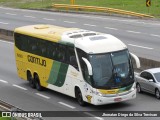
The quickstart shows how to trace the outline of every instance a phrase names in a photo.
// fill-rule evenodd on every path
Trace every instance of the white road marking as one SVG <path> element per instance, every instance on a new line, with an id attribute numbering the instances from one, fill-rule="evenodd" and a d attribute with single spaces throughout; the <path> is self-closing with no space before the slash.
<path id="1" fill-rule="evenodd" d="M 103 118 L 99 117 L 96 116 L 90 113 L 86 112 L 84 112 L 85 114 L 95 118 L 96 119 L 101 120 L 105 120 Z"/>
<path id="2" fill-rule="evenodd" d="M 119 30 L 117 28 L 105 27 L 103 28 L 114 30 Z"/>
<path id="3" fill-rule="evenodd" d="M 127 32 L 139 34 L 142 32 L 139 32 L 127 30 Z"/>
<path id="4" fill-rule="evenodd" d="M 156 37 L 160 37 L 160 35 L 152 34 L 149 35 Z"/>
<path id="5" fill-rule="evenodd" d="M 4 22 L 0 22 L 0 24 L 10 24 L 8 23 Z"/>
<path id="6" fill-rule="evenodd" d="M 75 107 L 62 102 L 57 102 L 60 104 L 68 107 L 72 109 L 75 109 Z"/>
<path id="7" fill-rule="evenodd" d="M 3 41 L 5 40 L 0 40 L 0 42 L 8 43 L 11 44 L 15 44 L 13 42 Z"/>
<path id="8" fill-rule="evenodd" d="M 33 16 L 28 16 L 24 15 L 24 17 L 31 18 L 37 18 Z"/>
<path id="9" fill-rule="evenodd" d="M 151 49 L 149 50 L 153 49 L 155 48 L 153 48 L 142 46 L 130 44 L 127 44 L 134 47 L 144 48 L 145 49 Z"/>
<path id="10" fill-rule="evenodd" d="M 73 24 L 77 22 L 68 21 L 64 21 L 65 23 L 69 23 Z"/>
<path id="11" fill-rule="evenodd" d="M 80 15 L 82 14 L 76 15 L 74 13 L 74 15 L 70 13 L 58 13 L 43 11 L 29 10 L 20 9 L 10 8 L 4 7 L 0 7 L 0 9 L 16 11 L 30 12 L 35 13 L 44 13 L 42 14 L 46 13 L 44 14 L 56 15 L 60 15 L 58 14 L 65 16 L 76 17 L 80 17 L 94 19 L 109 20 L 114 21 L 112 20 L 116 21 L 125 22 L 129 22 L 141 24 L 143 23 L 144 24 L 153 25 L 157 25 L 155 26 L 160 25 L 159 23 L 151 23 L 146 21 L 138 20 L 123 19 L 115 19 L 111 17 L 104 17 L 100 16 L 102 17 L 93 16 L 85 15 Z"/>
<path id="12" fill-rule="evenodd" d="M 13 85 L 13 86 L 24 90 L 28 90 L 27 89 L 18 85 L 14 84 Z"/>
<path id="13" fill-rule="evenodd" d="M 37 95 L 47 99 L 49 99 L 51 98 L 47 96 L 39 93 L 34 93 Z"/>
<path id="14" fill-rule="evenodd" d="M 5 13 L 8 15 L 12 15 L 13 16 L 18 14 L 9 13 Z"/>
<path id="15" fill-rule="evenodd" d="M 97 25 L 87 24 L 83 24 L 86 26 L 90 26 L 95 27 Z"/>
<path id="16" fill-rule="evenodd" d="M 55 19 L 43 18 L 45 20 L 51 21 L 55 21 Z"/>
<path id="17" fill-rule="evenodd" d="M 9 83 L 7 81 L 3 80 L 0 79 L 0 82 L 7 83 Z"/>

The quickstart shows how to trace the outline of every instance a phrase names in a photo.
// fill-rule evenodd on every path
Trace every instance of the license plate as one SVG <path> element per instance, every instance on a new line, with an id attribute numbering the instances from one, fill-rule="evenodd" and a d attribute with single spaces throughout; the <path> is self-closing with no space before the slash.
<path id="1" fill-rule="evenodd" d="M 115 98 L 114 100 L 115 102 L 119 102 L 122 101 L 122 98 Z"/>

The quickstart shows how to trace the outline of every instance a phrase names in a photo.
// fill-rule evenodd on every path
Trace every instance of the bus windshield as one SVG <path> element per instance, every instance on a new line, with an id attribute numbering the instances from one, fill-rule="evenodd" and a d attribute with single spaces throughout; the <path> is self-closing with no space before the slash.
<path id="1" fill-rule="evenodd" d="M 124 51 L 112 52 L 113 53 L 95 54 L 89 55 L 89 60 L 92 66 L 93 70 L 93 83 L 94 87 L 104 89 L 114 89 L 123 87 L 128 86 L 134 83 L 134 77 L 133 70 L 129 54 L 128 50 L 122 50 Z"/>

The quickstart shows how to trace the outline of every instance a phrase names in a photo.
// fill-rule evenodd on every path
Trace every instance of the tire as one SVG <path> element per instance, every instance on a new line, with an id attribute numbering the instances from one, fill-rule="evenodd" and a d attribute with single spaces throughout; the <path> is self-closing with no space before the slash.
<path id="1" fill-rule="evenodd" d="M 40 84 L 39 76 L 36 74 L 34 76 L 35 86 L 38 91 L 42 91 L 43 88 Z"/>
<path id="2" fill-rule="evenodd" d="M 27 80 L 29 81 L 29 85 L 31 88 L 35 88 L 36 87 L 35 84 L 34 79 L 33 79 L 31 74 L 28 70 L 27 75 Z"/>
<path id="3" fill-rule="evenodd" d="M 157 88 L 155 91 L 155 95 L 157 99 L 160 99 L 160 92 Z"/>
<path id="4" fill-rule="evenodd" d="M 142 93 L 141 87 L 139 83 L 137 83 L 136 88 L 137 88 L 137 92 L 140 93 Z"/>
<path id="5" fill-rule="evenodd" d="M 76 92 L 75 96 L 76 94 L 76 98 L 80 106 L 85 106 L 86 105 L 84 101 L 83 100 L 82 94 L 79 88 L 77 88 L 75 92 Z"/>

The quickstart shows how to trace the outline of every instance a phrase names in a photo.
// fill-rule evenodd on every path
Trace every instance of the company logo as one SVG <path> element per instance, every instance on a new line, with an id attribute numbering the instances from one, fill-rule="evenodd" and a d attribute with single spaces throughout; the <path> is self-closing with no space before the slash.
<path id="1" fill-rule="evenodd" d="M 28 55 L 27 58 L 28 58 L 28 62 L 34 63 L 42 66 L 46 67 L 46 60 L 41 59 L 33 56 Z"/>

